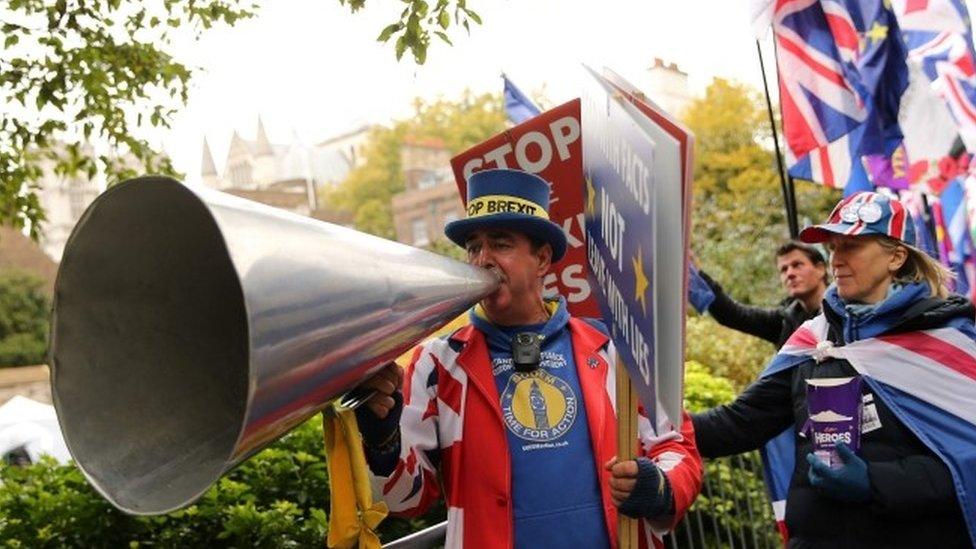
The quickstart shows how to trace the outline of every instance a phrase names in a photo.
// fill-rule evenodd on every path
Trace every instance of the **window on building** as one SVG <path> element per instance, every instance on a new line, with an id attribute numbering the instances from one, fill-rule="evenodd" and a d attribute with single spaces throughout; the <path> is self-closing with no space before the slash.
<path id="1" fill-rule="evenodd" d="M 416 246 L 427 246 L 430 242 L 427 229 L 427 223 L 425 219 L 422 218 L 412 221 L 412 226 L 413 244 Z"/>
<path id="2" fill-rule="evenodd" d="M 252 181 L 252 173 L 250 164 L 244 163 L 234 165 L 231 169 L 231 177 L 232 183 L 236 186 L 242 186 L 249 185 Z"/>
<path id="3" fill-rule="evenodd" d="M 430 188 L 436 185 L 438 181 L 438 177 L 436 171 L 426 171 L 421 174 L 418 180 L 417 185 L 418 189 L 421 190 Z"/>

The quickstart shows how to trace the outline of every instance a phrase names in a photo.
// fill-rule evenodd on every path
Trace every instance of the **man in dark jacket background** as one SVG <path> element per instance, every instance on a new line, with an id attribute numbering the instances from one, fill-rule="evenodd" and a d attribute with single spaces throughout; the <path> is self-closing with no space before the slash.
<path id="1" fill-rule="evenodd" d="M 727 295 L 721 286 L 703 271 L 697 271 L 714 295 L 714 299 L 707 307 L 707 311 L 722 325 L 769 341 L 779 348 L 794 331 L 805 321 L 819 314 L 824 293 L 828 284 L 826 261 L 820 251 L 811 245 L 795 241 L 788 241 L 776 250 L 776 262 L 781 282 L 788 295 L 776 308 L 765 308 L 741 304 Z"/>

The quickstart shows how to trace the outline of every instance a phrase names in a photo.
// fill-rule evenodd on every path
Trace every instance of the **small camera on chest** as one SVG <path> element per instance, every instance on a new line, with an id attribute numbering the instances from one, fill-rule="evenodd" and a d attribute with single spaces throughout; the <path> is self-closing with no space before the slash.
<path id="1" fill-rule="evenodd" d="M 514 366 L 516 371 L 526 373 L 531 372 L 537 369 L 541 362 L 541 344 L 544 338 L 538 334 L 530 332 L 523 332 L 515 335 L 512 339 L 512 353 Z"/>

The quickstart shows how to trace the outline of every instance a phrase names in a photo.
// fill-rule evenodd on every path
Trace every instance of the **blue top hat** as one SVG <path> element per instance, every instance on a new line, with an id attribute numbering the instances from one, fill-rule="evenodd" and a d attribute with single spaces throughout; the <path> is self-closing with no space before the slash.
<path id="1" fill-rule="evenodd" d="M 549 220 L 550 185 L 539 176 L 522 171 L 507 169 L 495 169 L 476 172 L 469 177 L 467 187 L 467 217 L 446 224 L 444 234 L 457 245 L 464 247 L 469 234 L 474 230 L 492 228 L 503 228 L 520 232 L 551 245 L 553 252 L 552 263 L 557 262 L 565 255 L 567 240 L 561 227 Z"/>

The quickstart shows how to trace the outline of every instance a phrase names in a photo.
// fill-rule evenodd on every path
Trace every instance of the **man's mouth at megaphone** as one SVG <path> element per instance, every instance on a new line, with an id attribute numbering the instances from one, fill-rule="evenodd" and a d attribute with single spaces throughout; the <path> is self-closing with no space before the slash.
<path id="1" fill-rule="evenodd" d="M 497 290 L 482 300 L 481 304 L 490 320 L 500 325 L 514 326 L 542 323 L 548 319 L 548 314 L 541 295 L 541 281 L 551 266 L 551 249 L 548 245 L 535 243 L 526 235 L 518 231 L 494 228 L 489 230 L 476 230 L 466 239 L 469 262 L 493 273 L 499 280 L 500 284 Z"/>

